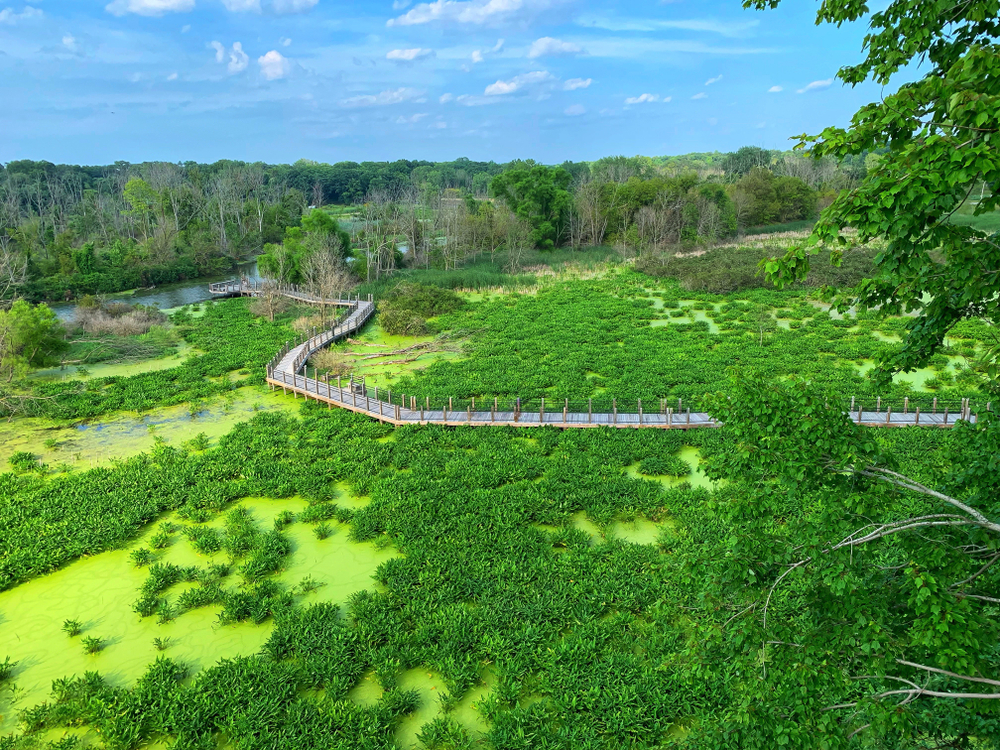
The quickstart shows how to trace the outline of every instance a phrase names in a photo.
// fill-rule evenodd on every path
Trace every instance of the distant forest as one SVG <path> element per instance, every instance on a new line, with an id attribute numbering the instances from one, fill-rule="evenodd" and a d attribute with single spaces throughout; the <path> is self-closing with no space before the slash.
<path id="1" fill-rule="evenodd" d="M 717 242 L 753 228 L 810 219 L 840 191 L 859 182 L 876 153 L 845 164 L 747 146 L 735 152 L 656 157 L 610 157 L 596 161 L 543 165 L 527 159 L 502 164 L 461 159 L 448 162 L 406 161 L 327 164 L 303 160 L 290 165 L 221 161 L 211 164 L 157 162 L 100 166 L 57 165 L 42 161 L 14 161 L 0 167 L 0 298 L 59 299 L 112 292 L 229 272 L 238 261 L 264 254 L 269 268 L 287 279 L 296 276 L 306 255 L 328 249 L 360 280 L 377 279 L 407 265 L 448 268 L 485 253 L 516 259 L 522 250 L 611 245 L 636 254 L 673 246 Z M 303 228 L 303 215 L 322 208 L 334 221 L 311 221 Z"/>

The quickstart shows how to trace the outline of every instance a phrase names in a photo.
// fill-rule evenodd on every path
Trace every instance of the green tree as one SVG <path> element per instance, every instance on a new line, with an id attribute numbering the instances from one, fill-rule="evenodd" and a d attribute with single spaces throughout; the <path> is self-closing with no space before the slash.
<path id="1" fill-rule="evenodd" d="M 508 170 L 493 178 L 490 184 L 491 193 L 506 204 L 518 217 L 528 222 L 532 229 L 532 242 L 537 249 L 551 249 L 559 245 L 564 239 L 565 229 L 572 206 L 572 196 L 568 190 L 571 180 L 570 174 L 560 167 L 532 166 L 519 166 Z"/>
<path id="2" fill-rule="evenodd" d="M 16 377 L 23 376 L 29 368 L 45 366 L 53 361 L 54 355 L 66 348 L 62 325 L 52 310 L 46 304 L 34 306 L 23 300 L 16 300 L 9 310 L 0 310 L 0 378 L 9 383 Z"/>
<path id="3" fill-rule="evenodd" d="M 727 179 L 734 181 L 748 174 L 753 170 L 758 168 L 769 169 L 774 155 L 770 150 L 755 146 L 743 146 L 735 152 L 728 153 L 722 158 L 721 166 Z"/>
<path id="4" fill-rule="evenodd" d="M 924 463 L 919 480 L 902 472 L 897 456 L 876 440 L 872 430 L 853 423 L 842 407 L 805 383 L 769 383 L 739 375 L 730 391 L 711 400 L 712 414 L 724 422 L 724 438 L 706 466 L 709 475 L 733 483 L 723 514 L 730 526 L 727 553 L 707 576 L 719 586 L 717 608 L 734 614 L 703 625 L 706 644 L 699 657 L 733 679 L 730 708 L 710 737 L 698 737 L 697 748 L 846 747 L 898 748 L 993 747 L 1000 736 L 1000 659 L 996 593 L 1000 585 L 1000 518 L 997 513 L 995 481 L 1000 444 L 1000 421 L 984 418 L 980 424 L 963 423 L 945 435 L 940 462 Z"/>
<path id="5" fill-rule="evenodd" d="M 123 197 L 130 207 L 125 214 L 134 218 L 142 229 L 144 241 L 150 234 L 155 209 L 160 200 L 160 196 L 146 181 L 139 178 L 133 178 L 128 181 L 123 191 Z"/>
<path id="6" fill-rule="evenodd" d="M 900 348 L 882 363 L 877 379 L 886 384 L 894 371 L 910 371 L 928 361 L 953 325 L 966 318 L 983 318 L 995 325 L 1000 322 L 1000 249 L 997 236 L 949 221 L 980 182 L 1000 185 L 1000 159 L 996 158 L 1000 126 L 1000 1 L 970 0 L 961 3 L 893 0 L 882 11 L 871 13 L 866 3 L 823 0 L 816 22 L 841 24 L 868 18 L 870 26 L 862 62 L 840 69 L 837 78 L 853 86 L 870 79 L 885 87 L 902 68 L 919 63 L 922 77 L 859 109 L 848 128 L 830 127 L 817 136 L 800 135 L 798 147 L 810 146 L 812 156 L 842 159 L 889 146 L 857 188 L 841 193 L 823 213 L 807 243 L 765 263 L 766 272 L 781 286 L 806 276 L 811 254 L 826 253 L 838 265 L 845 248 L 877 238 L 887 242 L 875 277 L 835 296 L 839 308 L 878 309 L 885 314 L 917 313 Z M 1000 342 L 984 356 L 983 371 L 996 385 Z M 977 216 L 1000 207 L 1000 191 L 995 191 L 975 206 Z M 745 0 L 744 7 L 775 8 L 781 0 Z"/>
<path id="7" fill-rule="evenodd" d="M 332 250 L 342 261 L 350 255 L 351 247 L 350 234 L 339 226 L 338 222 L 325 211 L 314 209 L 303 216 L 301 226 L 287 228 L 281 245 L 273 244 L 266 245 L 264 253 L 258 258 L 258 266 L 265 275 L 278 281 L 299 284 L 304 281 L 305 260 L 311 255 L 320 251 Z"/>

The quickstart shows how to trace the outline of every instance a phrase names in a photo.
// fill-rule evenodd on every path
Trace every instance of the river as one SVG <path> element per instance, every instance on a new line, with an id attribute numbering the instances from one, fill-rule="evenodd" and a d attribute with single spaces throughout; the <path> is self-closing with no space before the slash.
<path id="1" fill-rule="evenodd" d="M 156 306 L 162 309 L 170 309 L 207 300 L 213 297 L 208 290 L 209 283 L 231 279 L 237 279 L 243 274 L 251 280 L 262 280 L 255 260 L 238 265 L 236 270 L 224 275 L 203 278 L 145 289 L 108 295 L 112 299 L 139 304 Z M 77 306 L 75 302 L 50 304 L 51 308 L 61 320 L 70 321 Z"/>

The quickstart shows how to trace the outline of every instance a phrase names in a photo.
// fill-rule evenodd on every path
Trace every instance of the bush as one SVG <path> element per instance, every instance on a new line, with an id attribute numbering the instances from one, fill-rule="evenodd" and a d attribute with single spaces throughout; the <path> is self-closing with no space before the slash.
<path id="1" fill-rule="evenodd" d="M 19 451 L 12 454 L 8 460 L 9 465 L 17 472 L 40 471 L 44 468 L 38 457 L 31 453 L 26 451 Z"/>
<path id="2" fill-rule="evenodd" d="M 465 304 L 463 299 L 452 290 L 409 282 L 404 282 L 391 289 L 379 303 L 379 322 L 386 332 L 395 335 L 426 335 L 429 331 L 426 319 L 453 312 Z"/>

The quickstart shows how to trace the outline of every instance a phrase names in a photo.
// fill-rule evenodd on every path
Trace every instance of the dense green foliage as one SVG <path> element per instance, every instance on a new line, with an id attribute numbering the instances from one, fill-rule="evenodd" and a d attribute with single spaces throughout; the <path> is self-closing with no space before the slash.
<path id="1" fill-rule="evenodd" d="M 53 361 L 56 354 L 66 349 L 67 345 L 62 337 L 63 331 L 62 326 L 50 308 L 44 305 L 33 306 L 22 300 L 16 300 L 9 310 L 0 309 L 0 381 L 9 383 L 17 376 L 22 376 L 31 368 L 42 367 Z"/>
<path id="2" fill-rule="evenodd" d="M 966 318 L 984 318 L 1000 324 L 1000 254 L 995 235 L 949 219 L 976 190 L 982 196 L 973 213 L 986 215 L 1000 207 L 1000 193 L 985 193 L 981 185 L 1000 185 L 1000 161 L 996 157 L 996 140 L 1000 135 L 1000 9 L 996 0 L 973 0 L 955 5 L 897 0 L 873 15 L 865 3 L 822 2 L 816 21 L 839 24 L 864 18 L 871 22 L 861 63 L 841 68 L 837 77 L 853 86 L 870 79 L 885 86 L 903 68 L 916 61 L 923 62 L 922 77 L 856 112 L 849 128 L 829 127 L 818 136 L 801 136 L 800 147 L 810 143 L 813 155 L 840 158 L 884 146 L 889 147 L 859 186 L 843 193 L 824 211 L 808 243 L 767 264 L 767 270 L 781 284 L 799 277 L 808 271 L 810 253 L 825 252 L 837 263 L 845 246 L 879 237 L 888 244 L 879 261 L 879 274 L 850 290 L 842 290 L 837 300 L 843 308 L 880 309 L 890 314 L 916 310 L 920 322 L 910 328 L 903 346 L 887 359 L 884 375 L 920 366 L 936 353 L 952 327 Z M 987 372 L 997 377 L 1000 344 L 994 343 L 988 353 Z M 745 7 L 776 7 L 779 0 L 746 0 Z"/>
<path id="3" fill-rule="evenodd" d="M 427 319 L 453 312 L 464 305 L 464 300 L 452 290 L 416 283 L 400 283 L 392 289 L 380 300 L 378 316 L 382 329 L 388 333 L 398 335 L 420 335 L 427 332 Z"/>
<path id="4" fill-rule="evenodd" d="M 566 227 L 572 204 L 572 197 L 569 191 L 571 175 L 560 167 L 552 168 L 538 165 L 528 168 L 516 168 L 508 170 L 493 178 L 490 183 L 491 194 L 501 201 L 521 219 L 528 222 L 532 231 L 531 239 L 534 246 L 539 249 L 550 249 L 564 243 Z"/>

